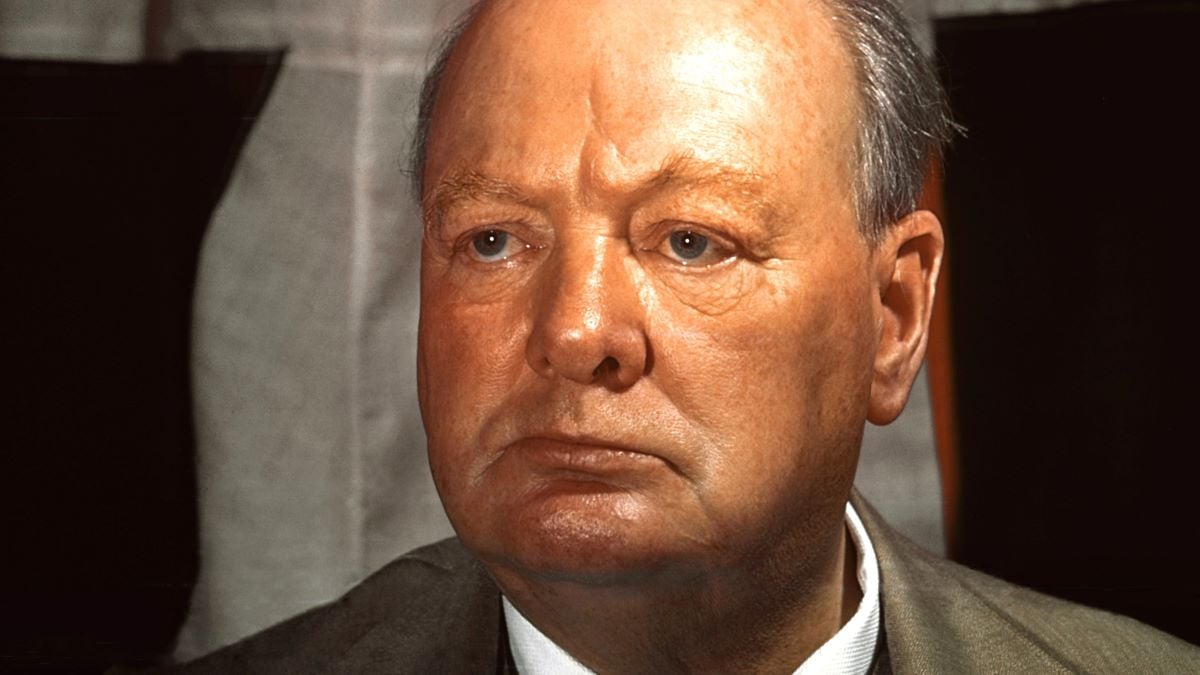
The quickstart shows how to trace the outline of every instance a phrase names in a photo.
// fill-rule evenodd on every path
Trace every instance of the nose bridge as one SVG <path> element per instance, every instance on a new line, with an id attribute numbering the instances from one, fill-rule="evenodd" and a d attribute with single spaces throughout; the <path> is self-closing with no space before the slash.
<path id="1" fill-rule="evenodd" d="M 579 242 L 564 246 L 558 300 L 565 311 L 563 318 L 571 322 L 570 313 L 578 312 L 579 330 L 597 334 L 602 330 L 610 312 L 609 303 L 614 300 L 619 300 L 620 270 L 614 269 L 614 263 L 620 264 L 620 253 L 613 250 L 617 243 L 613 238 L 592 234 L 581 237 Z"/>
<path id="2" fill-rule="evenodd" d="M 597 383 L 619 388 L 630 386 L 645 370 L 647 348 L 644 335 L 639 297 L 625 264 L 628 250 L 625 239 L 594 230 L 573 230 L 560 237 L 554 252 L 554 261 L 536 299 L 535 322 L 527 349 L 527 359 L 536 372 L 548 377 L 559 376 L 583 383 Z"/>

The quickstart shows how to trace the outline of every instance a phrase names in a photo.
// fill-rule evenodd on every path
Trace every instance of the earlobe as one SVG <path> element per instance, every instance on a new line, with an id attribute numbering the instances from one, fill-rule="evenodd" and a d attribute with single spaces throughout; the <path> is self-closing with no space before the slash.
<path id="1" fill-rule="evenodd" d="M 873 255 L 879 292 L 878 317 L 878 340 L 867 420 L 878 425 L 888 424 L 898 416 L 906 404 L 908 395 L 924 357 L 937 280 L 944 251 L 944 238 L 940 223 L 932 212 L 922 210 L 912 213 L 890 227 L 883 240 L 877 246 Z"/>

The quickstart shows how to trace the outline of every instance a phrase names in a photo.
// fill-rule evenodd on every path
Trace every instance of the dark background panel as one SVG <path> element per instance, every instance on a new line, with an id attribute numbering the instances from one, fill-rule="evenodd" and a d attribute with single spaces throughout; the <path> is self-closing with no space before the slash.
<path id="1" fill-rule="evenodd" d="M 117 65 L 0 60 L 0 216 L 4 241 L 0 258 L 4 313 L 5 447 L 0 482 L 0 670 L 40 668 L 95 670 L 114 662 L 147 662 L 168 651 L 186 612 L 198 565 L 195 460 L 189 368 L 191 302 L 200 240 L 252 122 L 271 87 L 281 54 L 187 54 L 176 63 Z"/>
<path id="2" fill-rule="evenodd" d="M 1200 546 L 1197 541 L 1198 448 L 1195 298 L 1199 113 L 1196 91 L 1200 13 L 1197 3 L 1141 1 L 1026 15 L 942 20 L 936 24 L 938 51 L 956 117 L 968 130 L 947 156 L 945 189 L 951 271 L 951 312 L 963 494 L 953 555 L 966 564 L 1062 597 L 1130 615 L 1200 644 Z"/>

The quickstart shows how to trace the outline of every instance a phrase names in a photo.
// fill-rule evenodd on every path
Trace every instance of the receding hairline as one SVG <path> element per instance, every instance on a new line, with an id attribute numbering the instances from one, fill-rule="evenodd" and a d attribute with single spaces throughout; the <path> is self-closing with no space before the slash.
<path id="1" fill-rule="evenodd" d="M 422 108 L 411 167 L 416 197 L 424 202 L 432 188 L 425 183 L 432 127 L 437 123 L 444 122 L 448 85 L 458 80 L 467 64 L 479 59 L 477 55 L 462 56 L 464 47 L 470 47 L 477 39 L 480 22 L 496 8 L 511 10 L 514 0 L 477 0 L 468 6 L 459 19 L 445 34 L 435 63 L 429 72 L 423 94 Z M 811 7 L 817 7 L 833 33 L 832 43 L 838 54 L 832 59 L 838 61 L 836 79 L 841 80 L 844 74 L 849 84 L 848 95 L 843 97 L 844 87 L 835 87 L 834 98 L 843 99 L 836 104 L 839 112 L 830 121 L 832 130 L 846 129 L 853 135 L 854 122 L 839 121 L 843 113 L 857 114 L 860 107 L 855 83 L 857 74 L 852 54 L 834 25 L 834 17 L 826 0 L 782 0 L 776 3 L 784 6 L 798 1 Z M 789 39 L 793 34 L 779 31 L 762 38 L 764 27 L 758 26 L 746 34 L 753 37 L 759 31 L 758 41 L 767 45 L 767 53 L 773 52 L 776 57 L 796 64 L 792 72 L 801 72 L 800 62 L 804 60 L 802 43 Z M 681 173 L 682 168 L 693 174 L 705 165 L 685 151 L 673 153 L 664 159 L 658 171 L 666 173 Z M 715 175 L 722 173 L 729 178 L 737 178 L 746 172 L 734 167 L 731 162 L 727 167 L 714 163 L 704 169 Z M 846 149 L 847 161 L 853 162 L 853 142 Z M 461 167 L 450 167 L 451 171 L 463 172 Z M 673 165 L 674 171 L 665 171 Z"/>

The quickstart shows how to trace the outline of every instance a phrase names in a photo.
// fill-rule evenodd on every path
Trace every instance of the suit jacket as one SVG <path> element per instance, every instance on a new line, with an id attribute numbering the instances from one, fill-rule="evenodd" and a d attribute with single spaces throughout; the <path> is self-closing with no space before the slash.
<path id="1" fill-rule="evenodd" d="M 882 637 L 873 670 L 877 673 L 1073 672 L 1148 673 L 1200 672 L 1200 648 L 1124 617 L 1062 601 L 990 577 L 929 554 L 888 527 L 876 511 L 856 494 L 851 498 L 876 550 L 881 572 Z M 513 672 L 498 589 L 482 566 L 456 539 L 449 539 L 411 552 L 388 565 L 332 604 L 316 608 L 181 668 L 185 673 L 396 673 L 472 673 Z"/>

